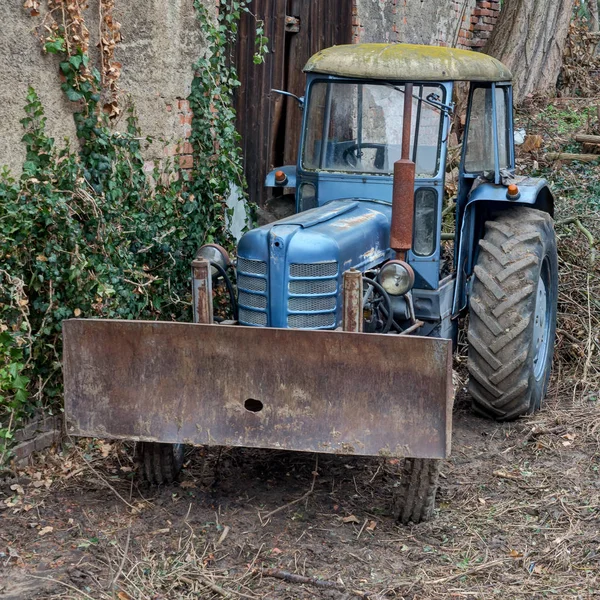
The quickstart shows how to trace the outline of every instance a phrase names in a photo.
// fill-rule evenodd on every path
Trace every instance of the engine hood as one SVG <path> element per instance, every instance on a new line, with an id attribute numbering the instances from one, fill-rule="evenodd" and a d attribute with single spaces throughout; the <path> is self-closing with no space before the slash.
<path id="1" fill-rule="evenodd" d="M 280 250 L 285 250 L 285 255 L 299 263 L 310 263 L 331 260 L 332 253 L 341 261 L 340 268 L 342 272 L 352 267 L 364 270 L 381 262 L 391 255 L 389 248 L 389 236 L 391 213 L 391 205 L 353 198 L 333 201 L 323 206 L 299 213 L 248 232 L 241 239 L 238 248 L 238 255 L 251 259 L 269 261 L 270 255 L 280 255 Z"/>
<path id="2" fill-rule="evenodd" d="M 244 234 L 238 246 L 238 286 L 240 290 L 240 321 L 244 324 L 263 324 L 278 327 L 296 326 L 306 328 L 334 328 L 339 322 L 341 315 L 341 305 L 338 301 L 344 272 L 352 267 L 364 271 L 381 263 L 392 256 L 389 243 L 391 206 L 361 199 L 335 200 L 325 205 L 258 228 Z M 258 283 L 256 279 L 262 279 L 265 283 Z"/>

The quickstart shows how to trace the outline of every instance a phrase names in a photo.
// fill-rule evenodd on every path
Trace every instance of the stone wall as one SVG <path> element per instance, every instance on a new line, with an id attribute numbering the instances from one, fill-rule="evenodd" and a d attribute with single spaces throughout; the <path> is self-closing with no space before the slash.
<path id="1" fill-rule="evenodd" d="M 483 46 L 490 35 L 499 13 L 500 1 L 469 0 L 353 0 L 353 39 L 355 43 L 366 42 L 399 42 L 479 49 Z"/>
<path id="2" fill-rule="evenodd" d="M 148 158 L 158 158 L 165 153 L 163 141 L 170 142 L 166 154 L 186 153 L 185 138 L 190 132 L 191 115 L 185 99 L 189 95 L 193 74 L 193 65 L 202 53 L 203 43 L 191 0 L 146 0 L 142 3 L 125 0 L 116 0 L 115 17 L 122 25 L 123 40 L 117 47 L 115 59 L 123 64 L 120 84 L 124 97 L 129 96 L 137 109 L 142 133 L 157 140 L 148 153 Z M 1 0 L 0 5 L 0 21 L 3 25 L 3 42 L 0 46 L 0 165 L 8 165 L 17 175 L 24 158 L 24 148 L 21 142 L 23 110 L 28 87 L 34 86 L 46 110 L 48 132 L 60 143 L 66 136 L 74 141 L 73 105 L 66 100 L 62 91 L 57 57 L 42 54 L 40 41 L 36 38 L 35 30 L 41 23 L 45 1 L 42 2 L 42 16 L 33 18 L 23 7 L 23 0 Z M 91 35 L 90 48 L 95 50 L 98 39 L 98 0 L 89 0 L 89 7 L 86 12 L 86 22 Z M 214 0 L 206 0 L 207 6 L 215 6 Z M 190 163 L 191 156 L 182 159 Z"/>

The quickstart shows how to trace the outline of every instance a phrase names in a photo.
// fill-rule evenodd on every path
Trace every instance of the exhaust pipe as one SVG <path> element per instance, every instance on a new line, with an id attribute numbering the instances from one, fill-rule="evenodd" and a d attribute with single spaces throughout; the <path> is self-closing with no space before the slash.
<path id="1" fill-rule="evenodd" d="M 394 163 L 392 210 L 390 237 L 390 246 L 396 253 L 398 259 L 405 260 L 406 252 L 412 248 L 414 209 L 415 164 L 410 158 L 410 140 L 412 113 L 413 83 L 405 83 L 401 158 Z"/>

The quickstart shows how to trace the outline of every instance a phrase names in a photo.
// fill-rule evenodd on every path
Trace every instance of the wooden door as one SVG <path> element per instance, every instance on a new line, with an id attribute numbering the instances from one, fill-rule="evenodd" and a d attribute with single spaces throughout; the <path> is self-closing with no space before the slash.
<path id="1" fill-rule="evenodd" d="M 276 166 L 296 163 L 302 114 L 295 100 L 271 92 L 271 89 L 282 89 L 300 96 L 304 94 L 305 76 L 302 70 L 306 62 L 314 53 L 329 46 L 350 43 L 352 39 L 352 0 L 254 0 L 250 5 L 251 14 L 245 14 L 240 23 L 238 41 L 234 55 L 241 85 L 236 94 L 237 127 L 242 137 L 245 172 L 250 200 L 263 206 L 267 199 L 267 192 L 264 187 L 265 174 Z M 263 64 L 255 66 L 254 61 L 256 19 L 263 21 L 269 50 Z"/>

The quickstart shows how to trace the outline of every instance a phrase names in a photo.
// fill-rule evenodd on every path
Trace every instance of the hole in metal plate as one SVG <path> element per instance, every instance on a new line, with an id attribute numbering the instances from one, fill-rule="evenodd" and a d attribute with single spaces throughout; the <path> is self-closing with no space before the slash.
<path id="1" fill-rule="evenodd" d="M 256 413 L 261 411 L 263 408 L 263 403 L 260 401 L 255 399 L 249 398 L 244 402 L 244 406 L 248 411 Z"/>

